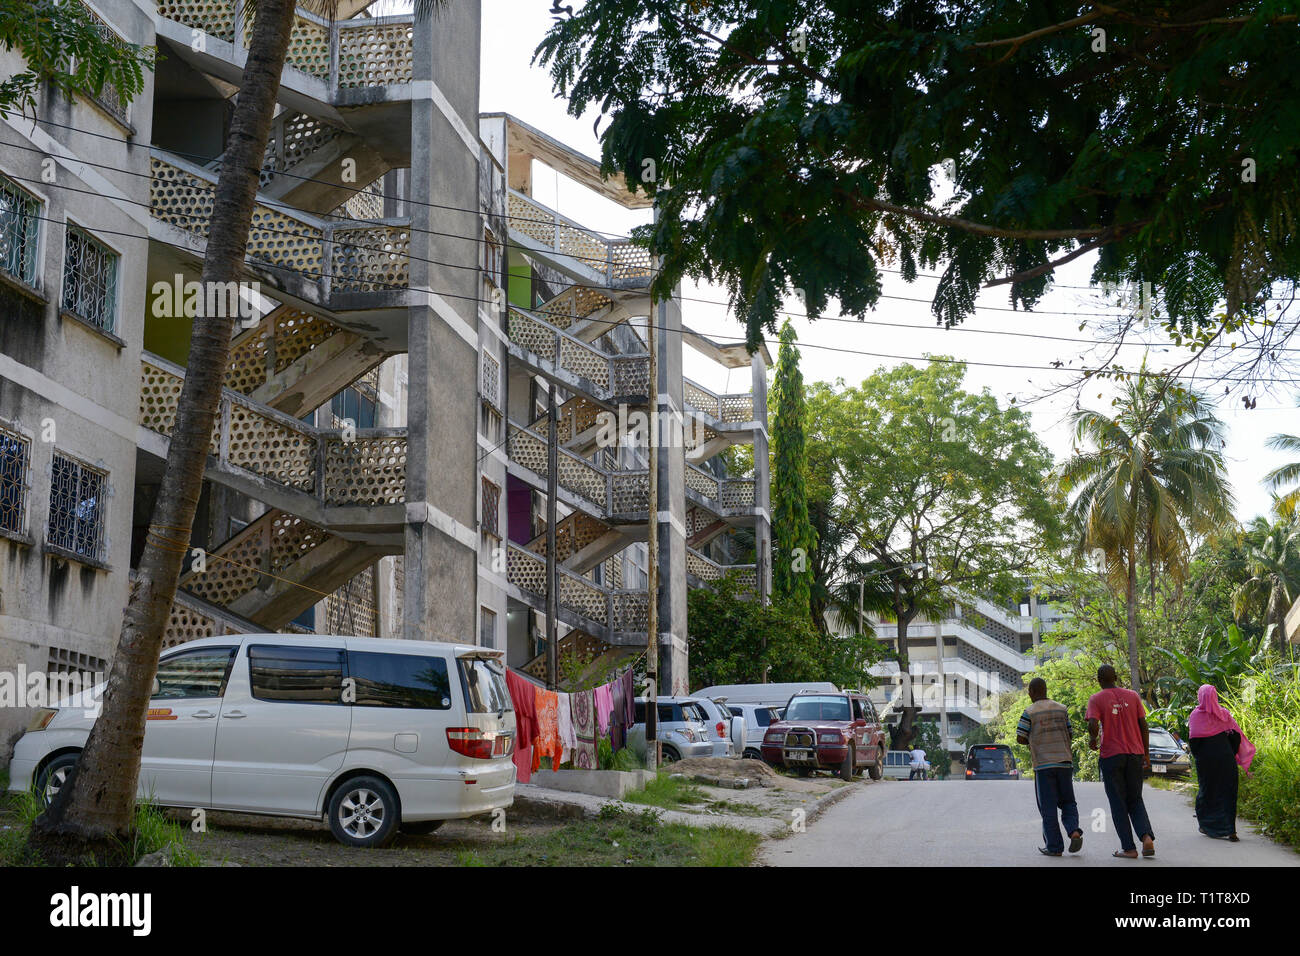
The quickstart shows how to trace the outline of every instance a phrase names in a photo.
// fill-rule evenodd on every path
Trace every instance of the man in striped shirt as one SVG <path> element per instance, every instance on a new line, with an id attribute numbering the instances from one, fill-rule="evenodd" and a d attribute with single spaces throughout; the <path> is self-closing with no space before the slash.
<path id="1" fill-rule="evenodd" d="M 1017 742 L 1030 748 L 1034 775 L 1036 797 L 1041 817 L 1045 846 L 1039 848 L 1039 852 L 1049 856 L 1061 856 L 1065 847 L 1061 831 L 1061 823 L 1070 837 L 1069 851 L 1075 853 L 1082 848 L 1082 832 L 1072 783 L 1073 761 L 1071 742 L 1073 731 L 1066 706 L 1048 698 L 1046 682 L 1041 678 L 1034 678 L 1027 689 L 1032 703 L 1022 714 L 1017 727 Z"/>

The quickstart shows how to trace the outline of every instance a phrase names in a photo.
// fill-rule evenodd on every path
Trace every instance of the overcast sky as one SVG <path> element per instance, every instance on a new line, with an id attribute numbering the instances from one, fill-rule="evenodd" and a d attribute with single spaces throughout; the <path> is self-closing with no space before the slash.
<path id="1" fill-rule="evenodd" d="M 802 347 L 802 370 L 807 381 L 860 381 L 879 366 L 899 364 L 900 359 L 875 356 L 907 356 L 919 363 L 924 354 L 952 355 L 970 361 L 967 388 L 988 388 L 1005 404 L 1011 396 L 1029 404 L 1037 429 L 1058 460 L 1071 451 L 1070 430 L 1062 421 L 1076 397 L 1041 398 L 1050 386 L 1066 380 L 1047 365 L 1053 361 L 1094 364 L 1099 354 L 1086 343 L 1029 337 L 1086 338 L 1099 320 L 1079 331 L 1087 316 L 1118 311 L 1086 287 L 1092 262 L 1088 257 L 1057 271 L 1057 285 L 1032 314 L 1010 311 L 1005 287 L 981 294 L 978 313 L 957 330 L 936 328 L 929 304 L 935 280 L 923 278 L 909 286 L 894 274 L 885 278 L 883 301 L 865 323 L 792 319 Z M 569 116 L 564 102 L 554 97 L 547 72 L 529 64 L 535 47 L 551 23 L 549 0 L 483 0 L 482 111 L 507 112 L 593 157 L 600 155 L 591 113 L 579 119 Z M 1241 520 L 1267 511 L 1270 499 L 1259 478 L 1285 458 L 1265 448 L 1267 436 L 1278 431 L 1300 433 L 1300 416 L 1290 387 L 1277 387 L 1271 395 L 1256 395 L 1257 408 L 1246 411 L 1235 394 L 1218 408 L 1229 430 L 1225 454 Z M 538 165 L 534 172 L 534 194 L 539 201 L 594 229 L 618 235 L 649 219 L 647 211 L 631 211 L 595 197 L 573 182 Z M 684 286 L 684 324 L 710 336 L 733 340 L 744 336 L 739 324 L 727 312 L 724 292 L 713 287 Z M 747 391 L 748 370 L 727 371 L 686 349 L 686 375 L 717 391 Z M 1112 392 L 1099 384 L 1082 393 L 1084 406 L 1108 411 Z M 373 15 L 410 8 L 401 0 L 383 0 L 372 8 Z M 1139 362 L 1144 349 L 1128 345 L 1119 359 L 1133 366 Z M 1152 350 L 1151 364 L 1159 367 L 1179 353 Z M 792 299 L 785 308 L 798 313 L 800 304 Z M 1190 383 L 1209 389 L 1209 381 Z M 1222 396 L 1222 385 L 1209 390 Z"/>

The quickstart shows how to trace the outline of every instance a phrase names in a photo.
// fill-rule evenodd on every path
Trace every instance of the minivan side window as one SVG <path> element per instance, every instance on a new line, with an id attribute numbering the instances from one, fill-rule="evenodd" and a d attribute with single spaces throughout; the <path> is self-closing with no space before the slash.
<path id="1" fill-rule="evenodd" d="M 297 646 L 253 645 L 248 648 L 249 675 L 252 695 L 257 700 L 319 704 L 342 704 L 345 650 L 341 648 Z"/>
<path id="2" fill-rule="evenodd" d="M 448 665 L 445 658 L 400 654 L 351 651 L 348 655 L 348 674 L 355 682 L 355 706 L 365 706 L 443 710 L 451 708 Z"/>
<path id="3" fill-rule="evenodd" d="M 237 647 L 206 647 L 172 655 L 159 663 L 156 677 L 160 690 L 152 695 L 153 699 L 221 698 L 224 692 Z"/>

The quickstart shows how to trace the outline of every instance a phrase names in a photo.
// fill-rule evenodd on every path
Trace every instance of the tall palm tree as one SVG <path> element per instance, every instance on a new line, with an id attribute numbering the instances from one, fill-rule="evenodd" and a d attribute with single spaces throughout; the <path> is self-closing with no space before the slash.
<path id="1" fill-rule="evenodd" d="M 1082 409 L 1070 416 L 1077 442 L 1084 447 L 1061 465 L 1058 476 L 1061 489 L 1069 496 L 1066 519 L 1074 530 L 1077 546 L 1082 552 L 1102 551 L 1110 581 L 1125 592 L 1131 687 L 1139 693 L 1137 580 L 1139 561 L 1145 561 L 1152 577 L 1161 570 L 1179 582 L 1187 570 L 1192 538 L 1231 523 L 1233 500 L 1222 457 L 1223 425 L 1202 396 L 1145 371 L 1125 384 L 1114 414 Z"/>
<path id="2" fill-rule="evenodd" d="M 1275 500 L 1273 511 L 1280 516 L 1286 513 L 1295 511 L 1300 504 L 1300 458 L 1295 458 L 1291 461 L 1270 471 L 1263 479 L 1263 483 L 1275 491 L 1285 488 L 1289 489 Z M 1271 435 L 1266 444 L 1268 448 L 1295 456 L 1300 456 L 1300 436 L 1282 433 Z"/>
<path id="3" fill-rule="evenodd" d="M 229 357 L 234 317 L 198 315 L 193 320 L 189 365 L 179 400 L 166 464 L 138 571 L 138 585 L 130 597 L 99 716 L 70 778 L 31 829 L 28 846 L 51 865 L 87 859 L 116 860 L 131 828 L 148 704 L 162 644 L 200 494 L 207 454 Z M 244 12 L 254 20 L 240 91 L 233 112 L 211 213 L 201 280 L 204 285 L 240 281 L 264 155 L 270 131 L 295 16 L 295 0 L 244 0 Z M 303 0 L 302 5 L 332 18 L 336 15 L 340 0 Z M 440 0 L 414 0 L 417 16 L 425 16 Z"/>
<path id="4" fill-rule="evenodd" d="M 1275 648 L 1281 649 L 1286 640 L 1283 625 L 1287 613 L 1300 591 L 1300 530 L 1292 519 L 1282 519 L 1272 522 L 1262 516 L 1255 518 L 1243 537 L 1249 578 L 1241 583 L 1233 593 L 1233 612 L 1238 621 L 1247 616 L 1258 616 L 1264 627 L 1264 632 Z"/>

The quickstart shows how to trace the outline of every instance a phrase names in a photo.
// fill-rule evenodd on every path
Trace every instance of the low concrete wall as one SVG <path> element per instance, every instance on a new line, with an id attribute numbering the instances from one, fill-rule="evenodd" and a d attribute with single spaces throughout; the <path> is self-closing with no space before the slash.
<path id="1" fill-rule="evenodd" d="M 619 800 L 628 792 L 643 789 L 657 774 L 648 770 L 623 771 L 575 770 L 538 770 L 531 775 L 530 783 L 540 787 L 557 790 L 590 794 Z"/>

